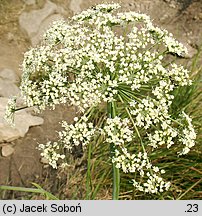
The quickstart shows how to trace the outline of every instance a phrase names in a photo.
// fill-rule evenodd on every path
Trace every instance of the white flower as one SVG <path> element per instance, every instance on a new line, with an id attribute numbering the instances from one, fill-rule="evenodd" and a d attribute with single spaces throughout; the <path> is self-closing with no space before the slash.
<path id="1" fill-rule="evenodd" d="M 115 154 L 111 161 L 125 173 L 137 173 L 144 181 L 140 184 L 134 180 L 133 184 L 138 190 L 150 193 L 162 192 L 168 189 L 171 184 L 164 182 L 160 175 L 165 172 L 151 163 L 143 145 L 147 144 L 155 148 L 164 145 L 168 148 L 178 144 L 183 146 L 180 155 L 188 153 L 195 143 L 196 135 L 189 116 L 184 113 L 179 119 L 172 119 L 171 106 L 174 96 L 173 92 L 177 87 L 190 85 L 189 72 L 184 68 L 175 64 L 166 65 L 164 58 L 168 52 L 182 56 L 188 50 L 167 31 L 153 25 L 149 16 L 134 12 L 115 13 L 121 5 L 114 3 L 110 4 L 101 4 L 81 12 L 66 21 L 62 20 L 54 22 L 44 35 L 42 45 L 34 47 L 25 53 L 22 67 L 23 73 L 21 87 L 22 95 L 28 107 L 37 106 L 41 111 L 48 107 L 54 108 L 59 104 L 66 104 L 75 106 L 79 112 L 79 117 L 75 117 L 73 123 L 69 124 L 64 120 L 62 124 L 63 130 L 58 132 L 59 142 L 49 142 L 45 145 L 39 145 L 43 155 L 55 169 L 61 163 L 63 168 L 67 162 L 65 152 L 70 151 L 80 144 L 84 149 L 97 135 L 101 135 L 105 144 L 115 145 Z M 109 118 L 109 113 L 105 112 L 102 127 L 98 129 L 92 120 L 95 113 L 101 108 L 104 113 L 107 109 L 107 104 L 113 104 L 117 105 L 114 118 Z M 5 116 L 9 117 L 15 109 L 15 101 L 11 100 Z M 135 149 L 140 152 L 131 153 L 128 149 Z M 139 149 L 143 149 L 142 153 Z"/>
<path id="2" fill-rule="evenodd" d="M 16 110 L 16 103 L 17 97 L 15 96 L 9 99 L 7 104 L 5 113 L 4 118 L 11 126 L 14 126 L 14 114 Z"/>
<path id="3" fill-rule="evenodd" d="M 133 185 L 137 190 L 146 192 L 147 193 L 154 193 L 163 192 L 164 190 L 168 190 L 170 184 L 169 182 L 165 182 L 159 175 L 165 171 L 163 170 L 159 171 L 161 170 L 157 167 L 155 166 L 152 166 L 148 158 L 146 153 L 142 154 L 140 151 L 138 155 L 133 154 L 132 156 L 128 153 L 126 148 L 122 148 L 120 153 L 117 149 L 115 155 L 112 160 L 113 163 L 115 163 L 117 168 L 121 169 L 125 173 L 131 172 L 132 173 L 138 173 L 141 177 L 146 179 L 146 182 L 142 184 L 142 185 L 133 179 Z M 155 173 L 151 172 L 152 169 Z M 146 176 L 145 174 L 146 171 Z"/>
<path id="4" fill-rule="evenodd" d="M 107 143 L 112 143 L 118 146 L 118 145 L 122 145 L 132 141 L 133 137 L 133 131 L 130 129 L 129 124 L 130 123 L 129 119 L 125 118 L 126 119 L 122 119 L 116 116 L 115 118 L 107 118 L 106 123 L 106 124 L 103 128 L 103 134 L 105 135 L 105 139 Z"/>

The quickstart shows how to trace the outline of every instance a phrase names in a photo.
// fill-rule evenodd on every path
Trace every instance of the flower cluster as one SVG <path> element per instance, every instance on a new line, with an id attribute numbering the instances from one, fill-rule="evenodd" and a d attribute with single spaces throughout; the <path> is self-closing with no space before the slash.
<path id="1" fill-rule="evenodd" d="M 65 158 L 65 150 L 71 151 L 74 146 L 81 145 L 85 148 L 97 135 L 103 135 L 103 142 L 115 146 L 115 154 L 112 160 L 116 167 L 127 173 L 139 173 L 146 183 L 139 183 L 133 180 L 133 184 L 138 190 L 151 193 L 161 192 L 168 189 L 170 184 L 165 182 L 160 175 L 164 173 L 150 162 L 146 147 L 148 145 L 154 148 L 164 145 L 169 148 L 174 144 L 184 148 L 178 154 L 186 154 L 195 143 L 196 136 L 190 117 L 184 113 L 177 119 L 173 119 L 170 107 L 174 98 L 173 91 L 180 86 L 192 85 L 189 79 L 189 72 L 180 65 L 172 63 L 165 64 L 167 54 L 172 53 L 178 56 L 183 56 L 188 50 L 167 31 L 153 25 L 149 16 L 134 12 L 114 13 L 121 6 L 117 4 L 101 4 L 80 13 L 67 21 L 62 20 L 54 22 L 52 26 L 44 35 L 42 44 L 25 53 L 22 69 L 23 73 L 21 91 L 26 103 L 29 107 L 36 106 L 42 110 L 48 106 L 53 108 L 58 104 L 64 103 L 78 107 L 80 119 L 75 119 L 74 124 L 62 123 L 63 130 L 59 132 L 59 141 L 45 145 L 41 144 L 42 156 L 46 158 L 55 169 L 58 163 Z M 106 111 L 101 129 L 97 127 L 92 119 L 86 117 L 87 112 L 102 104 L 107 106 L 114 103 L 113 119 Z M 129 153 L 129 145 L 138 146 L 140 142 L 139 152 Z M 9 110 L 13 110 L 14 103 L 11 103 Z"/>
<path id="2" fill-rule="evenodd" d="M 154 193 L 166 191 L 170 188 L 171 183 L 170 182 L 166 182 L 160 177 L 155 174 L 151 175 L 150 174 L 148 171 L 147 174 L 148 178 L 146 182 L 142 184 L 134 180 L 133 181 L 133 186 L 138 189 L 136 190 L 142 191 L 146 193 Z"/>
<path id="3" fill-rule="evenodd" d="M 162 169 L 161 171 L 158 167 L 152 165 L 149 161 L 149 159 L 146 153 L 139 152 L 138 154 L 130 154 L 126 148 L 121 148 L 121 152 L 117 150 L 115 151 L 115 155 L 112 159 L 112 162 L 115 163 L 117 168 L 122 169 L 124 173 L 129 173 L 127 172 L 134 173 L 139 173 L 140 176 L 145 179 L 145 183 L 141 184 L 134 180 L 133 179 L 133 184 L 138 190 L 151 193 L 163 192 L 164 190 L 168 190 L 170 185 L 170 182 L 165 182 L 159 175 L 164 173 L 166 172 Z"/>
<path id="4" fill-rule="evenodd" d="M 47 160 L 50 165 L 54 168 L 57 168 L 58 161 L 61 159 L 63 160 L 66 156 L 63 154 L 59 153 L 60 149 L 60 147 L 58 143 L 59 142 L 53 142 L 53 143 L 49 141 L 49 142 L 45 144 L 47 145 L 41 144 L 39 144 L 38 149 L 42 151 L 41 156 Z"/>
<path id="5" fill-rule="evenodd" d="M 13 97 L 9 99 L 7 104 L 5 113 L 4 118 L 10 125 L 14 126 L 14 115 L 16 108 L 16 103 L 17 97 L 13 96 L 15 97 Z"/>
<path id="6" fill-rule="evenodd" d="M 26 103 L 29 107 L 36 106 L 41 110 L 44 110 L 47 105 L 51 106 L 54 110 L 56 104 L 65 103 L 67 102 L 67 89 L 65 85 L 66 81 L 67 83 L 67 78 L 61 75 L 61 74 L 57 72 L 53 72 L 50 74 L 48 74 L 47 78 L 42 81 L 38 83 L 33 83 L 33 81 L 29 80 L 28 82 L 26 79 L 26 84 L 25 84 L 21 86 L 21 90 L 22 92 L 26 92 L 26 96 L 25 94 L 24 98 L 26 101 Z"/>
<path id="7" fill-rule="evenodd" d="M 39 144 L 39 150 L 41 150 L 42 151 L 41 156 L 48 161 L 48 162 L 53 168 L 57 168 L 60 163 L 62 167 L 66 164 L 65 159 L 66 157 L 64 153 L 66 151 L 71 152 L 73 148 L 80 145 L 84 148 L 88 145 L 96 131 L 96 129 L 93 125 L 92 123 L 87 123 L 88 120 L 86 116 L 82 116 L 79 120 L 76 116 L 74 119 L 74 124 L 69 124 L 65 121 L 62 122 L 62 127 L 64 128 L 63 130 L 58 132 L 59 140 L 58 142 L 47 142 L 47 144 Z"/>
<path id="8" fill-rule="evenodd" d="M 194 130 L 194 128 L 192 124 L 192 120 L 188 115 L 183 112 L 182 111 L 181 118 L 181 122 L 188 126 L 184 127 L 182 127 L 181 138 L 180 136 L 180 141 L 183 145 L 184 147 L 181 152 L 179 152 L 180 155 L 184 155 L 188 153 L 190 150 L 195 144 L 196 134 Z"/>
<path id="9" fill-rule="evenodd" d="M 103 101 L 105 102 L 114 100 L 117 93 L 117 89 L 120 84 L 129 84 L 132 91 L 142 89 L 144 84 L 151 82 L 156 78 L 160 77 L 165 79 L 163 84 L 152 91 L 160 97 L 166 88 L 168 92 L 173 90 L 173 84 L 169 83 L 170 78 L 180 84 L 186 85 L 188 76 L 187 71 L 180 67 L 173 65 L 173 69 L 168 71 L 162 65 L 163 53 L 177 51 L 179 55 L 184 53 L 186 49 L 170 35 L 167 31 L 154 27 L 148 16 L 132 12 L 113 14 L 113 10 L 119 8 L 118 4 L 110 4 L 108 5 L 100 5 L 79 14 L 74 17 L 67 23 L 63 20 L 54 23 L 44 36 L 44 45 L 32 49 L 25 54 L 23 65 L 23 74 L 21 88 L 24 98 L 28 106 L 37 106 L 41 109 L 45 109 L 46 105 L 53 107 L 60 103 L 69 103 L 79 107 L 80 111 L 84 112 L 86 108 L 97 105 Z M 134 26 L 129 33 L 123 36 L 119 36 L 112 27 L 114 25 L 126 25 L 131 22 L 139 22 L 142 28 Z M 159 54 L 152 47 L 159 44 L 163 44 L 168 49 Z M 73 83 L 69 80 L 71 76 L 76 77 Z"/>
<path id="10" fill-rule="evenodd" d="M 121 118 L 116 116 L 115 118 L 107 118 L 106 123 L 106 124 L 103 128 L 102 132 L 104 135 L 106 139 L 105 138 L 105 142 L 114 144 L 120 146 L 124 145 L 124 144 L 132 141 L 134 132 L 129 128 L 129 124 L 130 122 L 128 118 L 122 119 Z"/>
<path id="11" fill-rule="evenodd" d="M 93 123 L 91 123 L 87 122 L 87 118 L 84 116 L 82 116 L 78 122 L 76 117 L 75 121 L 76 120 L 75 124 L 68 124 L 68 123 L 64 121 L 62 122 L 62 126 L 64 129 L 64 130 L 59 132 L 59 137 L 61 141 L 64 145 L 63 147 L 71 151 L 73 147 L 82 144 L 82 147 L 85 148 L 87 144 L 88 145 L 91 140 L 92 142 L 92 138 L 95 133 L 96 129 L 94 128 Z"/>
<path id="12" fill-rule="evenodd" d="M 165 100 L 163 105 L 162 101 L 155 100 L 151 98 L 147 97 L 149 98 L 145 98 L 138 102 L 133 100 L 129 103 L 131 111 L 131 114 L 135 120 L 135 125 L 139 127 L 143 127 L 146 129 L 147 129 L 165 119 L 168 114 L 168 107 L 166 103 L 165 104 L 166 101 Z"/>
<path id="13" fill-rule="evenodd" d="M 149 146 L 150 144 L 153 148 L 157 148 L 158 146 L 165 145 L 169 148 L 176 142 L 181 143 L 183 147 L 183 149 L 177 153 L 180 155 L 186 155 L 195 144 L 196 134 L 194 128 L 192 124 L 192 120 L 188 115 L 183 112 L 182 112 L 178 119 L 173 121 L 172 120 L 168 118 L 163 119 L 160 124 L 160 128 L 159 130 L 155 130 L 153 134 L 148 134 Z M 176 127 L 176 123 L 180 125 L 181 126 Z"/>

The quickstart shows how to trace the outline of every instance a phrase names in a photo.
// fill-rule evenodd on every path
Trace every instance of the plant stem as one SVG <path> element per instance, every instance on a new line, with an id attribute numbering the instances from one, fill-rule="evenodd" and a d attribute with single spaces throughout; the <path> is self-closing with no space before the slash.
<path id="1" fill-rule="evenodd" d="M 146 152 L 145 148 L 143 144 L 142 139 L 140 135 L 139 130 L 137 128 L 137 126 L 136 126 L 134 121 L 132 117 L 128 108 L 126 106 L 125 109 L 134 127 L 139 139 L 140 139 L 140 141 L 143 151 Z M 121 96 L 119 95 L 118 95 L 121 102 L 124 104 L 124 102 Z"/>
<path id="2" fill-rule="evenodd" d="M 117 169 L 114 163 L 112 163 L 113 177 L 113 188 L 112 199 L 114 200 L 118 200 L 119 198 L 120 182 L 120 173 L 118 167 Z M 115 147 L 113 144 L 109 147 L 111 147 L 111 154 L 115 155 L 114 154 Z"/>
<path id="3" fill-rule="evenodd" d="M 18 191 L 23 192 L 38 193 L 42 193 L 42 190 L 41 189 L 31 188 L 27 188 L 19 187 L 9 186 L 1 185 L 0 188 L 0 190 L 7 190 Z"/>
<path id="4" fill-rule="evenodd" d="M 180 196 L 176 199 L 179 200 L 183 198 L 181 197 L 183 197 L 192 189 L 202 181 L 202 178 L 200 179 L 189 188 Z"/>
<path id="5" fill-rule="evenodd" d="M 129 108 L 125 107 L 126 113 L 127 111 L 128 116 L 130 119 L 134 127 L 138 137 L 140 141 L 141 146 L 144 153 L 147 153 L 143 143 L 142 140 L 141 136 L 137 127 L 135 124 L 135 123 L 130 113 Z M 124 102 L 121 96 L 119 95 L 118 95 L 121 102 L 124 104 Z M 148 163 L 149 165 L 150 163 L 150 162 L 148 158 L 146 159 Z M 153 172 L 150 167 L 150 173 L 153 174 Z"/>
<path id="6" fill-rule="evenodd" d="M 118 200 L 119 198 L 120 181 L 120 175 L 118 167 L 117 169 L 114 163 L 112 163 L 113 180 L 113 186 L 112 199 L 114 200 Z M 116 117 L 116 106 L 115 102 L 110 102 L 107 104 L 108 112 L 108 116 L 109 118 L 113 118 Z M 110 151 L 111 157 L 113 157 L 115 152 L 115 148 L 116 148 L 114 144 L 110 144 Z"/>
<path id="7" fill-rule="evenodd" d="M 36 184 L 33 183 L 33 185 L 37 187 L 38 188 L 30 188 L 18 187 L 10 186 L 0 185 L 0 190 L 6 190 L 17 191 L 24 192 L 35 193 L 39 193 L 45 195 L 48 199 L 53 200 L 57 200 L 59 199 L 52 194 L 46 191 L 42 188 Z"/>
<path id="8" fill-rule="evenodd" d="M 92 198 L 90 196 L 91 192 L 91 184 L 92 186 L 91 181 L 91 159 L 92 147 L 92 143 L 90 142 L 88 146 L 88 151 L 87 166 L 87 171 L 86 186 L 86 199 L 89 200 Z"/>
<path id="9" fill-rule="evenodd" d="M 22 110 L 30 107 L 27 106 L 24 106 L 22 107 L 17 108 L 13 111 L 16 111 L 14 112 Z"/>

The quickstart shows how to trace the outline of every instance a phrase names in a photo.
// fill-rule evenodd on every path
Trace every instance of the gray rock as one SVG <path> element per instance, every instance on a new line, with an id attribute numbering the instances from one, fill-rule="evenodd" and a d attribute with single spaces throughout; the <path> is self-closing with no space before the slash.
<path id="1" fill-rule="evenodd" d="M 37 33 L 31 38 L 31 41 L 32 45 L 35 45 L 39 43 L 42 38 L 43 35 L 47 29 L 51 26 L 52 22 L 56 20 L 60 20 L 64 18 L 59 14 L 54 14 L 50 16 L 43 21 L 40 26 Z"/>
<path id="2" fill-rule="evenodd" d="M 40 40 L 37 36 L 41 36 L 42 28 L 44 32 L 49 26 L 50 25 L 50 21 L 49 23 L 45 20 L 47 19 L 51 16 L 55 14 L 58 14 L 63 10 L 60 8 L 55 4 L 49 1 L 47 1 L 42 9 L 37 10 L 33 10 L 29 12 L 24 12 L 20 15 L 19 19 L 19 23 L 22 30 L 27 34 L 31 41 L 32 45 L 36 45 Z M 49 19 L 52 21 L 53 21 L 53 19 Z"/>
<path id="3" fill-rule="evenodd" d="M 83 1 L 84 0 L 80 0 L 74 1 L 76 0 L 71 0 L 70 5 L 69 3 L 69 7 L 75 14 L 81 12 L 81 7 L 80 6 Z"/>
<path id="4" fill-rule="evenodd" d="M 15 40 L 15 35 L 10 32 L 8 32 L 7 37 L 8 41 L 11 42 Z"/>
<path id="5" fill-rule="evenodd" d="M 40 161 L 42 164 L 49 164 L 49 161 L 45 158 L 42 157 Z"/>
<path id="6" fill-rule="evenodd" d="M 186 48 L 187 46 L 188 54 L 185 55 L 184 58 L 193 58 L 197 53 L 198 52 L 197 49 L 193 48 L 191 45 L 187 44 L 185 44 Z"/>
<path id="7" fill-rule="evenodd" d="M 4 157 L 8 157 L 13 154 L 15 150 L 14 149 L 11 145 L 7 144 L 5 145 L 3 145 L 2 148 L 2 156 Z"/>
<path id="8" fill-rule="evenodd" d="M 167 3 L 168 3 L 171 8 L 176 8 L 178 6 L 178 2 L 174 0 L 163 0 Z"/>
<path id="9" fill-rule="evenodd" d="M 42 118 L 35 116 L 32 115 L 25 110 L 23 110 L 16 112 L 14 120 L 15 126 L 13 127 L 8 124 L 4 119 L 6 105 L 8 101 L 8 99 L 6 98 L 0 98 L 0 142 L 10 142 L 18 138 L 22 137 L 26 136 L 25 135 L 28 131 L 30 126 L 35 126 L 43 124 L 44 120 Z"/>
<path id="10" fill-rule="evenodd" d="M 23 0 L 26 5 L 32 5 L 36 4 L 36 0 Z"/>
<path id="11" fill-rule="evenodd" d="M 4 111 L 6 106 L 8 102 L 8 98 L 0 97 L 0 111 Z"/>
<path id="12" fill-rule="evenodd" d="M 5 123 L 3 118 L 4 114 L 4 112 L 0 111 L 0 143 L 3 142 L 10 142 L 21 137 L 19 131 L 17 129 L 10 126 Z"/>
<path id="13" fill-rule="evenodd" d="M 14 70 L 7 68 L 3 68 L 5 69 L 1 69 L 0 72 L 0 78 L 5 79 L 3 80 L 9 81 L 13 83 L 15 83 L 19 82 L 19 78 L 15 72 L 16 71 L 12 71 Z"/>
<path id="14" fill-rule="evenodd" d="M 185 35 L 182 35 L 181 38 L 178 38 L 178 41 L 182 43 L 187 49 L 188 53 L 183 56 L 185 58 L 190 58 L 188 59 L 193 58 L 197 53 L 199 51 L 192 46 L 193 45 L 193 41 L 195 41 L 192 37 L 191 39 L 189 34 Z"/>
<path id="15" fill-rule="evenodd" d="M 11 82 L 0 78 L 0 96 L 3 97 L 8 97 L 16 95 L 19 95 L 20 93 L 20 91 L 17 85 Z"/>
<path id="16" fill-rule="evenodd" d="M 49 16 L 57 12 L 57 6 L 53 3 L 49 1 L 47 1 L 47 2 L 42 9 L 30 11 L 31 12 L 24 12 L 20 15 L 19 20 L 20 27 L 27 33 L 29 37 L 31 37 L 35 35 L 37 33 L 40 26 L 43 21 Z"/>

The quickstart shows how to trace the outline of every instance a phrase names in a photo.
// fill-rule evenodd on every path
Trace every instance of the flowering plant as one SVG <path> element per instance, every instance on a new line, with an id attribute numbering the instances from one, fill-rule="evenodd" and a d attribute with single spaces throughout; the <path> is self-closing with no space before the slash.
<path id="1" fill-rule="evenodd" d="M 180 86 L 191 85 L 188 72 L 183 66 L 167 61 L 168 54 L 182 56 L 188 51 L 182 44 L 175 40 L 172 34 L 153 25 L 150 19 L 147 15 L 134 12 L 114 13 L 121 6 L 118 4 L 101 4 L 80 13 L 67 21 L 62 20 L 55 22 L 45 34 L 41 45 L 34 48 L 25 53 L 23 64 L 23 71 L 21 87 L 21 92 L 28 107 L 37 106 L 41 111 L 50 106 L 54 109 L 57 104 L 68 104 L 77 107 L 79 111 L 72 124 L 62 121 L 63 130 L 59 132 L 59 142 L 49 142 L 45 144 L 40 144 L 39 147 L 42 151 L 41 155 L 46 158 L 53 168 L 66 165 L 66 152 L 77 146 L 81 146 L 85 149 L 95 137 L 102 136 L 102 143 L 110 145 L 114 179 L 113 190 L 113 199 L 118 199 L 119 191 L 119 172 L 130 173 L 134 174 L 133 184 L 136 189 L 149 193 L 155 193 L 162 192 L 170 187 L 170 182 L 166 182 L 161 176 L 165 171 L 153 165 L 149 155 L 149 149 L 155 149 L 164 146 L 171 149 L 173 145 L 177 145 L 182 149 L 178 151 L 178 155 L 186 155 L 195 144 L 196 135 L 191 122 L 191 118 L 184 112 L 179 113 L 178 118 L 173 118 L 170 108 L 174 97 L 173 91 Z M 100 110 L 104 113 L 102 124 L 97 125 L 94 120 L 95 113 Z M 10 116 L 14 106 L 12 102 L 11 110 L 8 105 L 6 116 Z M 138 182 L 136 176 L 141 176 L 142 181 Z"/>

